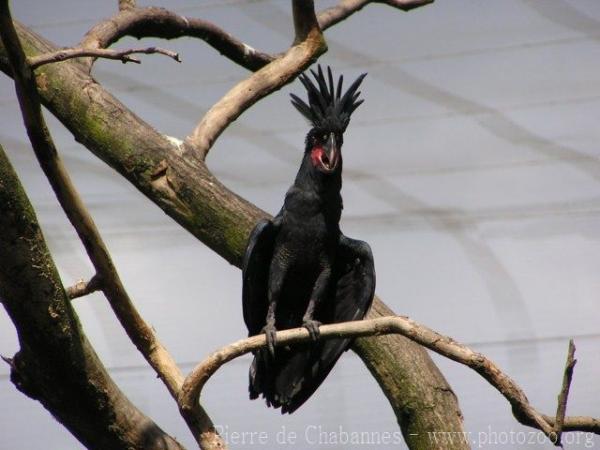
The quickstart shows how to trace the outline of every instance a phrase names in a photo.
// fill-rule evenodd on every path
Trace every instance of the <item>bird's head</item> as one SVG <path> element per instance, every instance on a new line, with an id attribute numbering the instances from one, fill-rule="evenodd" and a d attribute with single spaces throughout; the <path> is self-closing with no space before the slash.
<path id="1" fill-rule="evenodd" d="M 331 69 L 327 67 L 327 79 L 319 64 L 317 72 L 311 70 L 316 84 L 305 74 L 300 75 L 299 79 L 307 90 L 308 96 L 308 104 L 292 93 L 291 97 L 293 106 L 311 123 L 312 127 L 306 138 L 306 152 L 309 157 L 313 168 L 322 173 L 329 174 L 339 171 L 341 167 L 341 149 L 343 142 L 343 134 L 349 123 L 351 114 L 364 100 L 357 100 L 360 95 L 358 88 L 366 74 L 360 75 L 351 85 L 346 92 L 342 93 L 343 83 L 343 76 L 340 76 L 335 86 Z"/>

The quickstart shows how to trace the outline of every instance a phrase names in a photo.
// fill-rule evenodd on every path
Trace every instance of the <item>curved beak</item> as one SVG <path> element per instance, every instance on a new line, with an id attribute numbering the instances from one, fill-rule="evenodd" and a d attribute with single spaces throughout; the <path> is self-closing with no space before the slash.
<path id="1" fill-rule="evenodd" d="M 324 169 L 325 169 L 329 172 L 333 171 L 337 166 L 339 159 L 339 150 L 334 133 L 330 133 L 330 134 L 324 147 L 326 159 L 323 162 Z"/>

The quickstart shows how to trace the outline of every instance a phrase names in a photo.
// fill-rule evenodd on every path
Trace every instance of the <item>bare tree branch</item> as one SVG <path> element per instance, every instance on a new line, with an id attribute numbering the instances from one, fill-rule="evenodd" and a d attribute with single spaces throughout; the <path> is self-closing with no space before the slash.
<path id="1" fill-rule="evenodd" d="M 340 0 L 338 4 L 334 6 L 321 11 L 317 15 L 320 27 L 324 31 L 330 27 L 346 19 L 351 15 L 359 11 L 368 4 L 373 3 L 373 0 Z"/>
<path id="2" fill-rule="evenodd" d="M 589 432 L 599 434 L 600 426 L 600 418 L 597 418 L 585 416 L 570 416 L 565 418 L 562 430 L 563 432 L 574 431 Z M 544 420 L 548 423 L 554 427 L 556 418 L 553 416 L 543 415 Z"/>
<path id="3" fill-rule="evenodd" d="M 97 24 L 87 32 L 80 44 L 81 48 L 94 49 L 106 48 L 125 36 L 131 36 L 140 39 L 150 37 L 169 39 L 181 38 L 185 36 L 202 39 L 226 57 L 245 68 L 252 71 L 258 70 L 277 57 L 257 50 L 210 22 L 197 18 L 183 16 L 163 8 L 152 7 L 142 8 L 128 7 L 128 0 L 122 0 L 125 7 L 120 7 L 120 12 L 112 17 Z M 434 2 L 432 0 L 341 0 L 338 5 L 322 11 L 317 15 L 319 26 L 324 30 L 344 20 L 370 3 L 384 3 L 396 8 L 406 11 Z M 87 67 L 91 68 L 91 60 Z"/>
<path id="4" fill-rule="evenodd" d="M 10 19 L 2 21 L 4 31 L 2 36 L 15 76 L 15 83 L 18 97 L 27 131 L 36 156 L 60 203 L 84 245 L 97 272 L 103 281 L 103 288 L 112 306 L 131 338 L 161 375 L 172 391 L 176 391 L 178 369 L 170 357 L 156 339 L 151 329 L 144 322 L 135 309 L 124 288 L 106 247 L 92 219 L 81 200 L 59 155 L 43 118 L 33 74 L 29 67 Z"/>
<path id="5" fill-rule="evenodd" d="M 226 56 L 258 72 L 239 83 L 208 111 L 186 141 L 198 158 L 204 160 L 214 142 L 225 129 L 232 122 L 244 111 L 260 99 L 285 85 L 320 55 L 326 51 L 326 45 L 320 30 L 320 24 L 316 17 L 312 0 L 308 1 L 299 1 L 293 0 L 295 35 L 295 45 L 281 56 L 275 59 L 271 56 L 256 51 L 209 23 L 195 21 L 193 30 L 201 30 L 205 40 L 210 43 L 216 43 L 228 52 Z M 82 45 L 84 47 L 105 47 L 125 35 L 135 35 L 136 27 L 143 28 L 145 34 L 139 36 L 155 35 L 155 24 L 160 20 L 160 37 L 171 37 L 172 30 L 165 26 L 165 21 L 175 27 L 178 37 L 184 34 L 190 34 L 190 20 L 161 9 L 149 8 L 120 13 L 109 21 L 99 24 L 87 33 Z M 359 0 L 343 0 L 339 5 L 326 11 L 323 15 L 322 24 L 329 26 L 342 20 L 363 7 L 367 2 Z M 431 0 L 423 1 L 389 1 L 392 6 L 407 10 L 431 2 Z M 208 37 L 219 37 L 209 42 Z"/>
<path id="6" fill-rule="evenodd" d="M 555 422 L 553 426 L 554 438 L 555 445 L 560 446 L 561 444 L 561 440 L 565 419 L 568 396 L 572 380 L 574 367 L 577 361 L 574 358 L 576 348 L 572 339 L 569 342 L 568 353 L 564 373 L 561 390 L 558 396 L 558 402 Z"/>
<path id="7" fill-rule="evenodd" d="M 80 44 L 82 48 L 96 49 L 108 47 L 115 42 L 125 36 L 131 36 L 139 39 L 149 37 L 168 39 L 174 39 L 186 36 L 202 39 L 222 54 L 238 64 L 254 72 L 275 58 L 274 57 L 256 50 L 210 22 L 200 19 L 182 16 L 162 8 L 149 7 L 122 11 L 110 18 L 97 24 L 87 32 Z"/>
<path id="8" fill-rule="evenodd" d="M 554 428 L 555 424 L 550 423 L 531 405 L 521 388 L 493 362 L 482 354 L 475 352 L 466 346 L 425 326 L 421 325 L 406 317 L 397 316 L 320 326 L 320 339 L 346 338 L 365 336 L 376 336 L 386 334 L 400 334 L 417 343 L 439 354 L 469 367 L 478 373 L 504 396 L 512 406 L 514 415 L 521 423 L 540 429 L 555 444 Z M 197 403 L 203 387 L 210 378 L 222 365 L 244 354 L 256 351 L 266 346 L 265 334 L 261 334 L 235 342 L 216 351 L 195 367 L 185 379 L 178 402 L 182 414 L 187 414 Z M 276 340 L 277 346 L 289 345 L 310 342 L 310 335 L 306 328 L 296 328 L 277 332 Z M 596 418 L 588 417 L 564 418 L 564 409 L 561 409 L 562 421 L 572 431 L 591 431 L 600 435 L 600 427 Z M 573 363 L 571 349 L 566 372 L 572 372 Z M 566 393 L 563 385 L 561 404 L 566 405 Z M 570 382 L 570 377 L 565 376 L 567 387 Z M 580 425 L 581 429 L 573 428 L 576 424 Z"/>
<path id="9" fill-rule="evenodd" d="M 163 54 L 173 59 L 178 62 L 181 62 L 179 54 L 175 52 L 157 47 L 149 47 L 145 48 L 137 48 L 121 50 L 103 49 L 72 48 L 62 49 L 52 53 L 41 55 L 28 59 L 29 65 L 33 70 L 45 64 L 60 62 L 70 59 L 80 57 L 92 57 L 117 60 L 121 60 L 123 63 L 132 62 L 138 64 L 142 62 L 138 59 L 130 56 L 132 54 Z"/>
<path id="10" fill-rule="evenodd" d="M 99 277 L 101 277 L 103 290 L 115 314 L 131 340 L 153 368 L 164 383 L 173 397 L 177 398 L 183 379 L 181 372 L 172 357 L 137 311 L 127 293 L 97 228 L 77 192 L 59 156 L 43 117 L 34 75 L 28 64 L 11 19 L 7 0 L 0 0 L 0 33 L 14 74 L 16 90 L 24 121 L 34 152 L 62 207 L 82 242 Z M 201 428 L 192 430 L 195 435 L 200 435 L 214 444 L 225 444 L 218 435 L 208 415 L 202 408 L 197 407 L 198 414 L 193 423 Z M 216 448 L 210 447 L 199 441 L 202 448 Z"/>
<path id="11" fill-rule="evenodd" d="M 10 366 L 11 380 L 17 389 L 29 397 L 38 401 L 89 450 L 109 449 L 116 450 L 142 449 L 147 450 L 183 450 L 182 446 L 133 405 L 113 381 L 84 334 L 76 314 L 67 298 L 31 205 L 6 155 L 0 145 L 0 203 L 2 210 L 0 218 L 0 297 L 3 306 L 18 331 L 19 351 L 11 358 L 3 358 Z M 3 34 L 7 31 L 2 23 L 0 30 Z M 0 1 L 0 16 L 3 7 Z"/>
<path id="12" fill-rule="evenodd" d="M 292 0 L 295 32 L 295 44 L 284 54 L 236 85 L 220 100 L 210 108 L 185 142 L 193 149 L 193 154 L 200 159 L 204 160 L 214 142 L 225 129 L 244 111 L 258 101 L 291 81 L 320 55 L 326 51 L 326 45 L 317 21 L 312 0 Z"/>
<path id="13" fill-rule="evenodd" d="M 404 11 L 408 11 L 434 2 L 434 0 L 340 0 L 338 4 L 332 7 L 325 9 L 317 14 L 320 27 L 324 31 L 329 28 L 346 19 L 366 6 L 373 3 L 382 3 Z"/>
<path id="14" fill-rule="evenodd" d="M 98 275 L 94 275 L 89 281 L 80 280 L 74 285 L 67 288 L 66 291 L 67 297 L 72 300 L 89 294 L 102 289 L 101 284 L 100 278 Z"/>

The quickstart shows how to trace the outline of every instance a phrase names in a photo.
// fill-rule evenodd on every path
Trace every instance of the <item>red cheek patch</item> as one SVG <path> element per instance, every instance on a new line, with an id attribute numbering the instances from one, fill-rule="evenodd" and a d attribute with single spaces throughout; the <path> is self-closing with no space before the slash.
<path id="1" fill-rule="evenodd" d="M 319 147 L 316 147 L 312 149 L 311 154 L 311 159 L 313 166 L 317 167 L 321 165 L 322 155 L 323 157 L 324 152 L 323 148 Z"/>

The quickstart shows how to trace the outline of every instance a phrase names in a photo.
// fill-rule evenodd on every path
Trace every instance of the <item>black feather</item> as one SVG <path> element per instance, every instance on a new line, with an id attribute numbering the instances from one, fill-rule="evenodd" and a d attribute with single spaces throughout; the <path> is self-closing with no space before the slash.
<path id="1" fill-rule="evenodd" d="M 336 90 L 333 75 L 330 67 L 327 67 L 327 79 L 322 68 L 319 64 L 316 71 L 309 70 L 315 80 L 316 84 L 304 73 L 298 77 L 308 93 L 308 104 L 295 95 L 290 93 L 292 104 L 315 128 L 326 129 L 334 131 L 344 132 L 348 125 L 352 114 L 364 100 L 357 101 L 360 94 L 357 90 L 367 73 L 362 74 L 353 82 L 348 90 L 342 96 L 343 82 L 343 76 L 339 77 Z"/>

